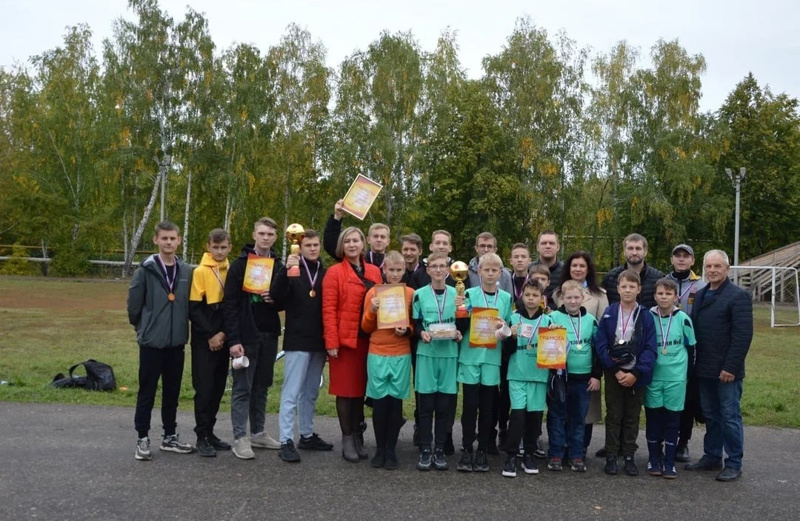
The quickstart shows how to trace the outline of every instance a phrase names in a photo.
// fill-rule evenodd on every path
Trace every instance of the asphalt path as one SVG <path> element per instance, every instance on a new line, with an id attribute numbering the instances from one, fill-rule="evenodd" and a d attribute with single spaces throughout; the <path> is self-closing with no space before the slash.
<path id="1" fill-rule="evenodd" d="M 299 465 L 280 462 L 275 451 L 257 451 L 255 461 L 239 461 L 228 451 L 213 459 L 158 451 L 159 436 L 152 436 L 153 461 L 141 462 L 133 458 L 136 440 L 132 408 L 69 405 L 0 403 L 0 520 L 32 519 L 235 520 L 322 519 L 326 520 L 399 519 L 521 519 L 746 520 L 800 520 L 800 474 L 795 466 L 800 447 L 800 430 L 746 427 L 744 472 L 739 482 L 716 483 L 713 472 L 695 473 L 681 470 L 676 481 L 645 476 L 646 450 L 641 446 L 637 458 L 642 476 L 604 476 L 600 459 L 588 457 L 589 471 L 584 474 L 547 471 L 540 459 L 540 475 L 530 476 L 519 470 L 516 480 L 500 476 L 503 455 L 490 457 L 490 473 L 456 473 L 457 454 L 449 458 L 451 470 L 422 472 L 415 469 L 416 452 L 411 443 L 412 426 L 404 426 L 398 448 L 400 467 L 396 472 L 371 468 L 366 460 L 354 465 L 342 459 L 336 418 L 317 418 L 314 430 L 337 446 L 332 452 L 303 452 Z M 192 412 L 179 411 L 179 432 L 184 440 L 194 442 Z M 216 432 L 230 441 L 230 415 L 223 414 Z M 692 456 L 700 456 L 703 431 L 698 430 L 690 446 Z M 599 427 L 590 449 L 591 454 L 602 445 L 603 429 Z M 266 421 L 271 434 L 277 438 L 277 417 L 271 414 Z M 371 428 L 367 433 L 368 448 L 374 448 Z M 152 424 L 159 425 L 159 410 L 155 410 Z M 644 444 L 644 432 L 639 433 L 639 443 Z"/>

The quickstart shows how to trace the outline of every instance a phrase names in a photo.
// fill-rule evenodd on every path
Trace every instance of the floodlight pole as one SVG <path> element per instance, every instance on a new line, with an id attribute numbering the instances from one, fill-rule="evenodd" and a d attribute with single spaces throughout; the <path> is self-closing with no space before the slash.
<path id="1" fill-rule="evenodd" d="M 734 254 L 734 266 L 739 266 L 739 237 L 740 215 L 740 205 L 741 183 L 745 176 L 746 172 L 745 167 L 741 167 L 738 173 L 734 174 L 731 169 L 725 168 L 726 173 L 731 180 L 735 189 L 735 231 Z M 734 280 L 738 285 L 738 272 L 734 272 Z"/>

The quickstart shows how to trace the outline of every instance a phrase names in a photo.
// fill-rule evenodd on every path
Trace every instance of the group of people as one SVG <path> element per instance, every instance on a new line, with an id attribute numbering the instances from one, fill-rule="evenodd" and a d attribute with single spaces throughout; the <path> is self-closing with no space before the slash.
<path id="1" fill-rule="evenodd" d="M 645 407 L 648 475 L 677 478 L 676 462 L 689 462 L 688 445 L 695 419 L 706 421 L 703 457 L 685 467 L 689 470 L 717 470 L 719 481 L 733 481 L 742 474 L 743 432 L 740 405 L 745 358 L 752 338 L 752 305 L 748 294 L 726 279 L 730 264 L 724 251 L 710 250 L 702 259 L 707 284 L 692 271 L 695 250 L 685 243 L 673 248 L 671 273 L 665 275 L 646 263 L 647 240 L 633 233 L 622 242 L 626 263 L 608 272 L 599 285 L 591 255 L 579 250 L 560 262 L 558 235 L 546 230 L 537 237 L 535 262 L 526 243 L 513 244 L 507 269 L 491 232 L 478 234 L 461 295 L 451 272 L 451 234 L 444 230 L 433 231 L 427 258 L 423 258 L 423 241 L 416 233 L 401 236 L 399 251 L 390 250 L 390 227 L 373 223 L 366 236 L 357 226 L 343 228 L 342 201 L 338 201 L 322 235 L 306 228 L 297 252 L 283 262 L 272 248 L 279 232 L 276 222 L 266 217 L 254 223 L 253 242 L 229 265 L 230 237 L 224 230 L 212 230 L 202 262 L 193 270 L 174 255 L 180 240 L 176 224 L 159 223 L 153 240 L 159 251 L 142 262 L 131 282 L 127 308 L 140 345 L 139 389 L 135 419 L 137 433 L 136 460 L 151 460 L 149 431 L 157 384 L 161 378 L 163 435 L 160 450 L 209 456 L 228 449 L 239 459 L 254 459 L 254 448 L 275 449 L 284 462 L 300 462 L 298 449 L 331 451 L 334 447 L 313 431 L 314 411 L 324 364 L 329 362 L 329 393 L 335 396 L 343 459 L 355 463 L 369 458 L 372 467 L 398 468 L 396 445 L 403 424 L 403 399 L 414 397 L 414 442 L 419 448 L 418 470 L 448 470 L 454 449 L 453 432 L 461 386 L 461 455 L 455 469 L 466 472 L 488 472 L 488 454 L 506 453 L 501 475 L 515 478 L 518 461 L 525 474 L 539 473 L 536 457 L 546 458 L 547 470 L 584 472 L 593 424 L 601 420 L 601 380 L 605 378 L 605 447 L 596 454 L 605 459 L 604 473 L 617 474 L 620 455 L 625 474 L 638 475 L 635 460 L 641 408 Z M 184 443 L 176 433 L 176 412 L 190 323 L 197 444 Z M 279 440 L 272 439 L 265 431 L 266 403 L 281 331 L 285 363 L 279 418 Z M 540 333 L 557 328 L 566 329 L 566 368 L 542 368 L 538 354 Z M 402 291 L 408 322 L 380 328 L 381 284 L 405 285 Z M 270 289 L 259 294 L 244 289 L 248 258 L 255 256 L 274 259 Z M 224 441 L 213 431 L 231 360 L 235 358 L 231 399 L 232 445 Z M 375 446 L 371 459 L 364 441 L 366 405 L 371 407 Z M 549 448 L 545 454 L 540 439 L 545 413 Z M 326 268 L 319 259 L 322 248 L 337 262 Z M 488 315 L 489 335 L 475 324 Z M 297 418 L 300 433 L 295 446 L 294 422 Z"/>

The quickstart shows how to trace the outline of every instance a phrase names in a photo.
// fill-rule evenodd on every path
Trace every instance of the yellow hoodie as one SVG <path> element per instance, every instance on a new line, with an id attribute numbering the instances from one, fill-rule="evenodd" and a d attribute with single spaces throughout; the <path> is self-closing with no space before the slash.
<path id="1" fill-rule="evenodd" d="M 190 295 L 190 301 L 202 301 L 204 296 L 208 305 L 220 303 L 222 301 L 224 293 L 224 286 L 230 262 L 226 259 L 218 264 L 209 253 L 205 253 L 198 267 L 194 270 Z"/>

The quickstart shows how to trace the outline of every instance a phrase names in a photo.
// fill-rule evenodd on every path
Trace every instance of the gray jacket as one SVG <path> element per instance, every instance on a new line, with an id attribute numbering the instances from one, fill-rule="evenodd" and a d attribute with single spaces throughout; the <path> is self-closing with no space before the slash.
<path id="1" fill-rule="evenodd" d="M 507 268 L 501 268 L 501 275 L 498 281 L 497 286 L 511 295 L 513 300 L 514 291 L 513 282 L 513 273 Z M 480 281 L 480 277 L 478 273 L 478 257 L 473 257 L 468 264 L 469 270 L 468 276 L 469 280 L 469 284 L 468 287 L 478 287 L 481 285 Z"/>
<path id="2" fill-rule="evenodd" d="M 134 273 L 130 284 L 127 305 L 129 320 L 136 330 L 138 344 L 143 347 L 156 348 L 167 348 L 186 345 L 189 337 L 189 324 L 188 319 L 189 297 L 192 279 L 192 268 L 176 258 L 176 267 L 178 271 L 173 289 L 175 300 L 171 302 L 168 297 L 168 292 L 163 273 L 158 263 L 155 259 L 156 255 L 150 255 Z"/>

